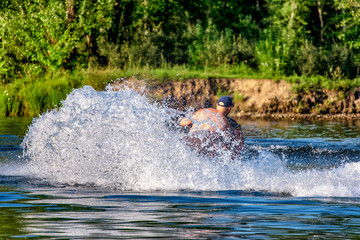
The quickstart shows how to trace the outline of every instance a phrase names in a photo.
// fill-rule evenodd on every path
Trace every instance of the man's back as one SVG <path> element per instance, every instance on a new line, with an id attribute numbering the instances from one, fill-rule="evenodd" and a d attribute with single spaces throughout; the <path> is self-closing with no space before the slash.
<path id="1" fill-rule="evenodd" d="M 231 118 L 227 117 L 230 112 L 232 107 L 234 106 L 231 98 L 227 96 L 222 96 L 218 101 L 217 109 L 210 108 L 202 109 L 196 112 L 190 118 L 185 118 L 180 121 L 180 125 L 183 127 L 190 127 L 189 135 L 183 140 L 193 149 L 199 152 L 214 156 L 223 149 L 232 150 L 234 159 L 241 151 L 244 145 L 244 138 L 239 124 Z"/>
<path id="2" fill-rule="evenodd" d="M 219 111 L 215 109 L 211 108 L 206 108 L 208 109 L 201 109 L 193 114 L 192 117 L 192 126 L 190 132 L 200 131 L 226 132 L 231 130 L 229 123 L 229 122 L 225 116 Z"/>

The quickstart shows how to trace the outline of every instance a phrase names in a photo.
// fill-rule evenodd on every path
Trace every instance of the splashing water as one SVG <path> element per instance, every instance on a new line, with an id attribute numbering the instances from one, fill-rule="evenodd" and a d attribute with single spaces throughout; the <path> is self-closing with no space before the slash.
<path id="1" fill-rule="evenodd" d="M 72 92 L 62 103 L 62 107 L 44 114 L 33 122 L 22 144 L 29 171 L 35 176 L 55 183 L 92 185 L 117 188 L 121 190 L 146 191 L 157 190 L 178 190 L 182 189 L 195 190 L 252 190 L 290 193 L 295 196 L 360 196 L 360 163 L 348 163 L 336 168 L 324 170 L 315 169 L 299 170 L 292 170 L 286 167 L 286 162 L 274 154 L 262 150 L 256 157 L 246 161 L 237 160 L 231 161 L 226 155 L 216 158 L 208 158 L 194 153 L 180 140 L 185 134 L 170 128 L 167 124 L 177 112 L 151 103 L 147 97 L 125 86 L 119 91 L 96 92 L 92 87 L 86 86 Z"/>

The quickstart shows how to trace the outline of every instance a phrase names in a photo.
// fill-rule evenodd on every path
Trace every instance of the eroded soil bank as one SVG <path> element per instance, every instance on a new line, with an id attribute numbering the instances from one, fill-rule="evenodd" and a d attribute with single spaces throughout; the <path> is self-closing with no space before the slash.
<path id="1" fill-rule="evenodd" d="M 322 89 L 318 89 L 311 92 L 297 93 L 292 89 L 291 84 L 284 81 L 277 81 L 264 79 L 190 79 L 182 82 L 178 81 L 164 84 L 158 84 L 150 86 L 147 91 L 153 98 L 159 101 L 164 101 L 172 107 L 177 108 L 184 109 L 191 106 L 196 109 L 206 107 L 214 106 L 221 95 L 228 94 L 233 98 L 235 105 L 231 115 L 238 118 L 258 118 L 281 119 L 360 119 L 360 88 L 346 92 L 339 92 Z"/>

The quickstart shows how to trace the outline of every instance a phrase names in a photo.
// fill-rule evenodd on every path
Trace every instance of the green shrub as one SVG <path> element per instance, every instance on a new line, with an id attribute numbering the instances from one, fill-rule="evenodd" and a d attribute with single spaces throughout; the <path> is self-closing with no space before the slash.
<path id="1" fill-rule="evenodd" d="M 320 69 L 323 64 L 324 60 L 323 62 L 321 51 L 313 45 L 306 41 L 303 45 L 299 47 L 297 51 L 295 53 L 294 60 L 293 62 L 295 71 L 300 75 L 305 76 L 309 76 L 313 75 L 314 76 L 318 74 L 321 74 L 322 70 Z"/>
<path id="2" fill-rule="evenodd" d="M 237 36 L 233 34 L 231 29 L 226 28 L 223 32 L 219 32 L 210 22 L 206 29 L 203 29 L 199 24 L 191 31 L 194 35 L 195 39 L 189 47 L 189 54 L 190 64 L 200 68 L 217 67 L 227 64 L 237 65 L 238 64 L 245 63 L 251 66 L 256 66 L 255 57 L 253 48 L 246 39 L 242 38 L 241 34 Z"/>
<path id="3" fill-rule="evenodd" d="M 271 29 L 263 30 L 263 35 L 261 40 L 257 42 L 256 47 L 256 61 L 258 66 L 258 70 L 269 77 L 279 75 L 284 75 L 287 69 L 286 69 L 289 61 L 290 51 L 292 47 L 291 43 L 283 40 L 282 39 L 279 33 Z"/>
<path id="4" fill-rule="evenodd" d="M 245 98 L 243 94 L 236 91 L 235 91 L 233 95 L 233 100 L 236 102 L 244 102 L 245 100 Z"/>
<path id="5" fill-rule="evenodd" d="M 338 80 L 346 78 L 351 79 L 356 77 L 359 66 L 354 59 L 354 55 L 352 50 L 345 46 L 340 46 L 336 44 L 332 45 L 331 50 L 323 50 L 317 47 L 306 41 L 304 44 L 292 51 L 291 58 L 293 60 L 289 60 L 289 68 L 299 75 L 304 76 L 312 76 L 321 75 L 334 80 Z"/>
<path id="6" fill-rule="evenodd" d="M 356 76 L 359 65 L 355 62 L 353 51 L 346 46 L 341 46 L 337 44 L 333 44 L 331 50 L 327 52 L 327 71 L 324 72 L 325 77 L 327 75 L 336 80 L 341 79 L 345 78 L 344 77 L 352 79 Z"/>

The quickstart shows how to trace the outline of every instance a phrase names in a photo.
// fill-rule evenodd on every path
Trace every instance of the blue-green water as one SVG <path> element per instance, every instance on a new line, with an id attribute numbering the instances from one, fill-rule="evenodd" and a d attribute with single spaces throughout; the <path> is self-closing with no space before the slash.
<path id="1" fill-rule="evenodd" d="M 246 139 L 246 148 L 242 156 L 234 161 L 229 161 L 225 158 L 209 159 L 196 155 L 176 140 L 176 131 L 169 131 L 157 125 L 156 120 L 163 119 L 156 106 L 148 105 L 141 98 L 130 107 L 121 104 L 126 95 L 102 95 L 91 95 L 92 102 L 99 96 L 97 101 L 78 106 L 91 98 L 81 90 L 81 96 L 74 94 L 59 112 L 45 114 L 31 125 L 33 119 L 21 118 L 0 118 L 0 238 L 91 239 L 131 239 L 154 238 L 181 239 L 335 239 L 359 239 L 360 232 L 360 122 L 327 122 L 241 121 Z M 147 130 L 151 124 L 156 131 Z"/>

